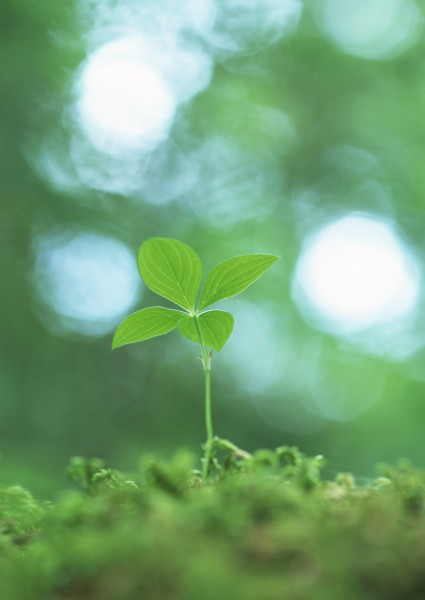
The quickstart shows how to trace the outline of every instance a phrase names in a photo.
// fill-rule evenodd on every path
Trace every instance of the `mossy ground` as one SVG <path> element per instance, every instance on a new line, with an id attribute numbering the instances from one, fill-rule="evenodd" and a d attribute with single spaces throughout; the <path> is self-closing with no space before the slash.
<path id="1" fill-rule="evenodd" d="M 191 457 L 184 452 L 178 453 L 168 465 L 149 458 L 142 460 L 140 476 L 131 481 L 121 474 L 104 467 L 100 461 L 73 460 L 69 469 L 70 478 L 80 486 L 79 490 L 65 492 L 54 504 L 37 502 L 26 490 L 16 487 L 0 490 L 0 599 L 5 600 L 230 600 L 423 600 L 425 596 L 425 474 L 402 462 L 396 467 L 382 467 L 380 477 L 366 485 L 357 485 L 350 475 L 341 474 L 333 482 L 320 479 L 321 457 L 307 458 L 291 447 L 273 451 L 260 451 L 249 457 L 228 456 L 208 482 L 203 482 L 194 470 Z"/>

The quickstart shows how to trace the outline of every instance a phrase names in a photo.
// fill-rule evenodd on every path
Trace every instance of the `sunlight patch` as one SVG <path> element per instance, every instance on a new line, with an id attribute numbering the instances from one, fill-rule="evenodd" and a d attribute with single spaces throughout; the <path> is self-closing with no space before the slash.
<path id="1" fill-rule="evenodd" d="M 391 324 L 411 314 L 418 300 L 420 291 L 419 281 L 420 275 L 417 262 L 398 237 L 392 226 L 388 223 L 368 215 L 351 215 L 335 221 L 310 237 L 306 242 L 296 267 L 293 283 L 294 295 L 304 313 L 320 327 L 339 334 L 348 334 L 364 330 L 371 327 Z"/>

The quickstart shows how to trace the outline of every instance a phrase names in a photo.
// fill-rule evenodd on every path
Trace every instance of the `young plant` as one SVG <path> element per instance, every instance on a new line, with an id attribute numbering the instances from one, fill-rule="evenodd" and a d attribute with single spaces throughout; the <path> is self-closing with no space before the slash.
<path id="1" fill-rule="evenodd" d="M 142 341 L 165 334 L 177 328 L 182 336 L 200 345 L 205 378 L 205 421 L 207 437 L 202 475 L 205 480 L 208 476 L 213 456 L 215 441 L 234 451 L 235 446 L 229 442 L 214 437 L 211 408 L 211 373 L 212 351 L 221 351 L 231 335 L 234 324 L 233 316 L 229 313 L 221 310 L 205 310 L 218 301 L 232 297 L 242 292 L 253 283 L 280 258 L 276 255 L 264 254 L 252 254 L 237 256 L 220 263 L 209 273 L 200 292 L 202 273 L 202 266 L 200 258 L 191 247 L 180 241 L 170 238 L 151 238 L 144 242 L 140 248 L 137 262 L 140 275 L 149 289 L 180 307 L 178 310 L 157 306 L 140 310 L 126 318 L 118 327 L 113 338 L 112 348 Z"/>

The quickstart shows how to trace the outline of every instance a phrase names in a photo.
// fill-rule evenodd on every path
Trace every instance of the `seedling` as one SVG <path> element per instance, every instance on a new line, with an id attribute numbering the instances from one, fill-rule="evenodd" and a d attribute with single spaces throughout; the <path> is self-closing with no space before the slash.
<path id="1" fill-rule="evenodd" d="M 205 379 L 205 421 L 207 437 L 202 475 L 206 480 L 210 470 L 215 444 L 234 451 L 239 449 L 231 443 L 214 437 L 211 408 L 211 373 L 212 351 L 221 351 L 233 331 L 234 319 L 230 313 L 220 310 L 205 310 L 218 301 L 232 297 L 242 292 L 253 283 L 280 258 L 276 255 L 264 254 L 252 254 L 237 256 L 218 264 L 208 275 L 201 290 L 202 266 L 200 258 L 190 246 L 178 240 L 169 238 L 151 238 L 144 242 L 140 248 L 137 261 L 139 272 L 147 287 L 159 295 L 175 303 L 181 309 L 172 309 L 156 306 L 140 310 L 126 318 L 118 327 L 113 338 L 112 348 L 142 341 L 168 333 L 177 328 L 182 336 L 200 345 Z"/>

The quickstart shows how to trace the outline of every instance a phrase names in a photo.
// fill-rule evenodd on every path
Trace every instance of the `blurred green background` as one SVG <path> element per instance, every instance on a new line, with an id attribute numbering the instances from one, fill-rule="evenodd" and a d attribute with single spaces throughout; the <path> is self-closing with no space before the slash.
<path id="1" fill-rule="evenodd" d="M 425 325 L 423 292 L 425 148 L 425 2 L 410 0 L 183 0 L 177 4 L 163 0 L 73 0 L 69 2 L 6 0 L 0 10 L 0 135 L 1 169 L 0 272 L 0 484 L 21 483 L 43 496 L 66 484 L 62 471 L 71 455 L 99 456 L 121 469 L 134 469 L 143 451 L 168 456 L 181 445 L 198 452 L 204 437 L 202 374 L 196 346 L 174 334 L 111 352 L 113 329 L 131 311 L 160 302 L 139 280 L 135 259 L 139 245 L 149 236 L 174 236 L 195 247 L 207 269 L 233 255 L 254 252 L 280 253 L 282 260 L 240 298 L 221 303 L 237 318 L 233 338 L 212 365 L 215 432 L 248 449 L 294 443 L 306 452 L 327 456 L 330 473 L 345 469 L 369 477 L 375 463 L 405 456 L 424 467 L 425 379 Z"/>

